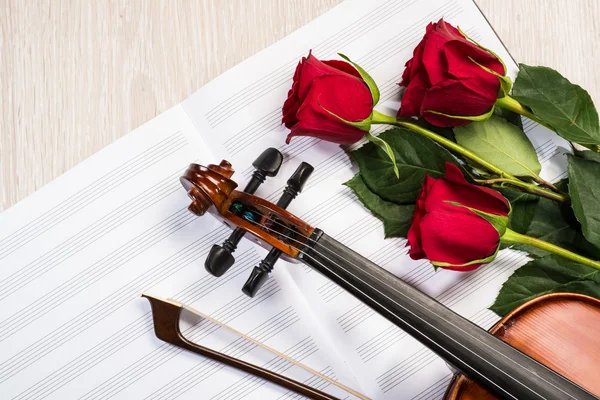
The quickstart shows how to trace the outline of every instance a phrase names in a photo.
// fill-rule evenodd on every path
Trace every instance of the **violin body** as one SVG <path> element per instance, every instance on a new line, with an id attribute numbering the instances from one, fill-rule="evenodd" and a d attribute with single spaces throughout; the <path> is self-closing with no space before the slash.
<path id="1" fill-rule="evenodd" d="M 514 347 L 596 395 L 600 397 L 600 380 L 596 369 L 600 363 L 600 300 L 587 296 L 570 293 L 556 293 L 538 297 L 515 309 L 490 329 L 490 333 L 508 343 Z M 493 395 L 461 374 L 456 374 L 453 379 L 445 395 L 445 400 L 465 400 L 496 399 Z"/>

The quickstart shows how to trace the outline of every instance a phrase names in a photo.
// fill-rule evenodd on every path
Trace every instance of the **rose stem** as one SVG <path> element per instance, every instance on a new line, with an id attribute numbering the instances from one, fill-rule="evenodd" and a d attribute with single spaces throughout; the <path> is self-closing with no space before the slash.
<path id="1" fill-rule="evenodd" d="M 549 252 L 590 267 L 600 270 L 600 262 L 577 254 L 563 248 L 539 239 L 518 233 L 509 229 L 507 229 L 501 240 L 507 243 L 519 243 L 529 245 Z"/>
<path id="2" fill-rule="evenodd" d="M 526 108 L 522 106 L 519 102 L 509 96 L 505 96 L 502 98 L 496 100 L 496 105 L 512 111 L 524 116 L 544 126 L 553 131 L 554 129 L 539 119 L 531 112 Z M 556 188 L 556 186 L 540 177 L 532 172 L 532 177 L 539 183 L 544 186 L 548 187 L 556 192 L 561 193 L 561 191 Z"/>
<path id="3" fill-rule="evenodd" d="M 530 110 L 525 107 L 519 102 L 508 95 L 503 97 L 496 100 L 496 105 L 519 114 L 526 117 L 551 130 L 554 131 L 554 128 L 544 122 L 535 116 Z"/>
<path id="4" fill-rule="evenodd" d="M 527 183 L 517 179 L 517 180 L 502 178 L 492 179 L 485 180 L 475 179 L 476 183 L 484 185 L 493 185 L 497 183 L 506 183 L 514 186 L 523 190 L 523 191 L 556 201 L 563 203 L 568 203 L 569 199 L 565 197 L 565 195 L 561 193 L 556 193 L 531 183 Z"/>
<path id="5" fill-rule="evenodd" d="M 569 202 L 569 198 L 565 195 L 561 193 L 554 193 L 539 187 L 534 184 L 524 182 L 483 159 L 464 147 L 436 133 L 426 129 L 414 123 L 406 121 L 398 120 L 394 117 L 389 116 L 374 110 L 372 124 L 388 124 L 403 127 L 412 130 L 429 138 L 447 148 L 482 166 L 492 172 L 497 174 L 508 183 L 509 182 L 531 193 L 545 197 L 549 197 L 556 201 L 565 202 Z"/>
<path id="6" fill-rule="evenodd" d="M 555 129 L 538 118 L 528 109 L 521 104 L 516 100 L 509 96 L 505 96 L 496 100 L 496 105 L 506 109 L 517 113 L 528 118 L 549 129 L 555 132 Z M 600 146 L 595 144 L 580 144 L 595 152 L 600 152 Z"/>

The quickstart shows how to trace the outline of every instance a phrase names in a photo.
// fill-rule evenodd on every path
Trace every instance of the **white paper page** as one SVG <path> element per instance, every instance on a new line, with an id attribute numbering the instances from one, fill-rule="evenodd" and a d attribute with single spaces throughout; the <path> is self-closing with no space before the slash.
<path id="1" fill-rule="evenodd" d="M 382 223 L 364 209 L 350 190 L 341 185 L 356 173 L 347 155 L 339 146 L 312 138 L 293 138 L 290 145 L 283 144 L 288 132 L 281 124 L 281 108 L 291 84 L 295 65 L 311 49 L 319 59 L 337 58 L 336 53 L 343 52 L 373 75 L 381 91 L 380 111 L 393 115 L 399 107 L 400 90 L 398 86 L 405 63 L 424 33 L 426 24 L 442 17 L 461 28 L 475 40 L 498 53 L 509 66 L 511 76 L 516 74 L 516 66 L 475 5 L 471 0 L 383 0 L 366 2 L 349 0 L 305 27 L 232 69 L 203 88 L 183 103 L 191 119 L 209 125 L 211 129 L 200 132 L 215 154 L 227 159 L 247 178 L 251 172 L 250 164 L 254 156 L 269 146 L 279 148 L 285 155 L 284 166 L 275 181 L 257 193 L 274 202 L 279 197 L 287 179 L 302 160 L 310 163 L 316 168 L 304 191 L 289 207 L 292 212 L 440 301 L 484 328 L 488 328 L 499 318 L 487 309 L 494 299 L 501 285 L 516 268 L 526 262 L 526 256 L 517 252 L 503 250 L 495 261 L 471 274 L 440 270 L 436 273 L 427 261 L 412 261 L 406 254 L 405 239 L 384 240 Z M 311 306 L 312 311 L 330 337 L 337 354 L 348 363 L 359 383 L 374 399 L 429 399 L 442 397 L 450 378 L 450 371 L 442 360 L 334 284 L 305 267 L 281 263 L 275 268 L 287 270 Z M 543 166 L 542 176 L 552 182 L 564 177 L 564 154 L 569 144 L 528 120 L 524 127 L 535 146 Z"/>
<path id="2" fill-rule="evenodd" d="M 221 280 L 209 276 L 202 266 L 208 251 L 214 243 L 221 243 L 231 231 L 211 217 L 197 218 L 186 209 L 190 201 L 177 179 L 189 163 L 197 160 L 214 161 L 182 107 L 176 106 L 95 155 L 0 216 L 0 397 L 8 399 L 75 399 L 140 398 L 163 399 L 186 398 L 216 399 L 235 398 L 264 399 L 296 398 L 294 394 L 238 371 L 162 342 L 154 336 L 149 303 L 139 295 L 145 290 L 161 297 L 172 297 L 189 304 L 320 371 L 359 389 L 351 376 L 331 362 L 303 300 L 276 279 L 270 279 L 256 298 L 248 299 L 240 290 L 251 269 L 265 255 L 247 242 L 242 243 L 236 254 L 237 262 Z M 205 322 L 183 326 L 184 334 L 192 340 L 295 378 L 344 398 L 344 392 L 220 328 Z"/>

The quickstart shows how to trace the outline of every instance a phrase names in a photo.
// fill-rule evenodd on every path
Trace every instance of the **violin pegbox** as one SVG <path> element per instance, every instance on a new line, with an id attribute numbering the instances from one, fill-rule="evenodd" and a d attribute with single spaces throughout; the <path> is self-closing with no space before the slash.
<path id="1" fill-rule="evenodd" d="M 208 272 L 217 277 L 221 276 L 234 264 L 235 260 L 233 254 L 246 231 L 239 227 L 236 227 L 230 236 L 223 244 L 219 245 L 215 244 L 212 248 L 205 262 L 205 267 Z M 283 160 L 283 156 L 276 148 L 268 148 L 252 163 L 255 170 L 245 188 L 243 193 L 253 194 L 260 186 L 265 181 L 266 177 L 271 177 L 276 176 L 281 166 Z"/>
<path id="2" fill-rule="evenodd" d="M 270 272 L 272 271 L 275 263 L 283 253 L 278 248 L 272 248 L 264 259 L 253 270 L 250 276 L 241 290 L 250 297 L 253 297 L 266 281 Z M 287 184 L 277 204 L 280 208 L 285 209 L 303 188 L 314 169 L 309 163 L 302 162 L 287 182 Z"/>
<path id="3" fill-rule="evenodd" d="M 241 290 L 252 298 L 266 281 L 276 262 L 282 256 L 293 260 L 298 254 L 300 249 L 313 232 L 313 228 L 285 210 L 302 189 L 313 171 L 313 167 L 303 161 L 289 179 L 276 205 L 253 195 L 266 178 L 276 176 L 282 164 L 283 156 L 276 148 L 268 148 L 253 163 L 255 170 L 243 192 L 235 190 L 237 184 L 231 178 L 234 172 L 230 163 L 224 160 L 218 165 L 211 164 L 206 167 L 192 163 L 180 179 L 192 202 L 188 208 L 192 213 L 201 216 L 208 212 L 212 214 L 234 229 L 229 238 L 222 243 L 213 245 L 205 262 L 206 271 L 217 277 L 221 276 L 236 262 L 233 254 L 243 236 L 249 231 L 257 244 L 269 249 L 269 254 L 255 267 Z"/>

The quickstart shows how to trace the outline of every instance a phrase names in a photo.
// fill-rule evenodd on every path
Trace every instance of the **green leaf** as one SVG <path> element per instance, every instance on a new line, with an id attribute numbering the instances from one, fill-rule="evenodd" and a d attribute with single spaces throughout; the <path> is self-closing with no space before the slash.
<path id="1" fill-rule="evenodd" d="M 570 206 L 557 204 L 550 200 L 530 195 L 516 195 L 510 196 L 507 190 L 502 193 L 507 195 L 512 207 L 512 214 L 509 228 L 526 235 L 541 239 L 582 255 L 593 258 L 600 258 L 600 250 L 587 241 L 581 232 L 579 224 L 576 219 Z M 514 244 L 512 248 L 525 251 L 536 257 L 541 257 L 550 253 L 540 249 L 522 244 Z M 557 187 L 562 190 L 566 185 L 565 181 L 558 183 Z"/>
<path id="2" fill-rule="evenodd" d="M 367 133 L 366 136 L 368 140 L 372 143 L 376 144 L 378 146 L 383 150 L 384 150 L 389 157 L 394 169 L 397 178 L 399 178 L 399 172 L 398 168 L 396 164 L 395 156 L 393 151 L 389 144 L 380 138 L 369 133 Z"/>
<path id="3" fill-rule="evenodd" d="M 535 216 L 535 211 L 537 206 L 538 196 L 533 195 L 515 190 L 511 188 L 499 188 L 498 190 L 508 199 L 511 205 L 511 214 L 507 228 L 520 233 L 527 232 L 532 221 Z M 516 245 L 512 243 L 501 242 L 500 249 L 510 248 Z"/>
<path id="4" fill-rule="evenodd" d="M 504 119 L 494 115 L 490 119 L 482 122 L 475 122 L 464 126 L 456 127 L 454 131 L 457 142 L 492 164 L 511 174 L 518 176 L 536 176 L 542 171 L 534 147 L 523 131 L 514 125 L 509 123 Z"/>
<path id="5" fill-rule="evenodd" d="M 523 131 L 523 125 L 521 115 L 515 112 L 502 107 L 495 107 L 494 114 L 505 119 L 508 122 L 516 126 Z"/>
<path id="6" fill-rule="evenodd" d="M 383 222 L 384 226 L 385 237 L 405 237 L 410 227 L 414 210 L 414 205 L 400 205 L 390 202 L 384 200 L 369 190 L 363 181 L 360 174 L 356 174 L 353 178 L 344 184 L 352 190 L 367 209 L 368 209 Z"/>
<path id="7" fill-rule="evenodd" d="M 339 56 L 345 60 L 353 65 L 357 70 L 369 88 L 371 92 L 373 99 L 373 106 L 377 105 L 379 101 L 380 97 L 380 92 L 373 78 L 361 67 L 356 63 L 352 61 L 346 56 L 344 54 L 338 53 Z"/>
<path id="8" fill-rule="evenodd" d="M 600 144 L 600 129 L 597 111 L 589 94 L 581 87 L 570 82 L 555 70 L 545 67 L 535 67 L 519 64 L 520 70 L 513 87 L 512 97 L 532 110 L 535 116 L 554 128 L 559 135 L 570 141 L 583 144 Z"/>
<path id="9" fill-rule="evenodd" d="M 446 150 L 428 138 L 405 128 L 393 128 L 378 135 L 393 149 L 400 178 L 399 180 L 396 176 L 393 165 L 385 151 L 373 143 L 368 143 L 351 153 L 351 157 L 358 163 L 360 174 L 366 186 L 374 193 L 386 200 L 399 204 L 413 204 L 421 190 L 425 174 L 437 178 L 445 175 L 445 163 L 450 162 L 457 164 L 456 159 Z"/>
<path id="10" fill-rule="evenodd" d="M 511 204 L 511 214 L 508 226 L 511 229 L 521 233 L 523 232 L 527 232 L 535 216 L 537 206 L 539 197 L 534 195 L 509 189 L 501 189 L 500 192 L 508 199 Z"/>
<path id="11" fill-rule="evenodd" d="M 598 163 L 600 163 L 600 153 L 593 151 L 588 150 L 582 151 L 574 149 L 574 154 L 584 159 Z"/>
<path id="12" fill-rule="evenodd" d="M 600 247 L 600 164 L 596 162 L 587 160 L 572 155 L 568 155 L 569 193 L 573 210 L 577 219 L 581 224 L 583 234 L 587 240 L 597 247 Z"/>
<path id="13" fill-rule="evenodd" d="M 582 294 L 600 298 L 600 271 L 595 269 L 555 255 L 549 255 L 529 262 L 515 271 L 503 285 L 494 303 L 490 309 L 501 316 L 505 315 L 517 307 L 534 298 L 549 293 L 566 292 Z"/>

